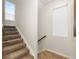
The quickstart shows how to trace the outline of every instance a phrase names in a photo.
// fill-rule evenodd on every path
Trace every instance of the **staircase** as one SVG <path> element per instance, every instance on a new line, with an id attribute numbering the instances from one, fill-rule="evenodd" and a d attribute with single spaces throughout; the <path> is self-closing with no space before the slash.
<path id="1" fill-rule="evenodd" d="M 3 32 L 2 41 L 2 46 L 3 50 L 2 48 L 2 53 L 3 57 L 2 55 L 3 58 L 1 59 L 33 59 L 35 58 L 31 55 L 29 50 L 26 46 L 26 45 L 23 40 L 21 36 L 17 30 L 15 26 L 3 26 L 3 30 L 2 28 Z"/>

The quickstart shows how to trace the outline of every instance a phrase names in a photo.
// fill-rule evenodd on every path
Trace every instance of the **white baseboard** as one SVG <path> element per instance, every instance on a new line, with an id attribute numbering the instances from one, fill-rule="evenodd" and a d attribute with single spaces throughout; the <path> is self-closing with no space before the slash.
<path id="1" fill-rule="evenodd" d="M 24 39 L 26 39 L 17 25 L 16 26 L 16 27 L 21 36 L 26 44 L 26 48 L 27 46 L 30 51 L 30 54 L 34 56 L 34 59 L 38 59 L 37 58 L 34 53 L 32 49 L 29 45 L 28 42 Z"/>
<path id="2" fill-rule="evenodd" d="M 56 51 L 45 48 L 41 50 L 37 53 L 40 53 L 47 50 L 48 51 L 49 51 L 58 55 L 65 57 L 69 59 L 71 59 L 70 56 L 65 55 L 61 53 L 57 52 Z"/>

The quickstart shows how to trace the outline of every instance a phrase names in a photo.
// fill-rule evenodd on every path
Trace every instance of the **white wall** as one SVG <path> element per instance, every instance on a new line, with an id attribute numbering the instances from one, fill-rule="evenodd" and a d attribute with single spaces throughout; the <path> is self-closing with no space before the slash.
<path id="1" fill-rule="evenodd" d="M 16 7 L 15 18 L 16 26 L 19 28 L 23 35 L 25 39 L 24 39 L 26 43 L 27 44 L 28 44 L 31 49 L 32 52 L 30 53 L 33 53 L 36 58 L 37 54 L 37 0 L 16 0 Z"/>
<path id="2" fill-rule="evenodd" d="M 63 36 L 60 37 L 60 36 L 54 36 L 52 35 L 52 11 L 53 11 L 53 7 L 55 7 L 61 5 L 63 3 L 69 2 L 67 0 L 65 0 L 61 2 L 61 1 L 58 1 L 58 2 L 56 1 L 56 3 L 53 3 L 52 2 L 39 10 L 39 14 L 38 15 L 39 15 L 39 18 L 38 19 L 40 20 L 38 21 L 39 23 L 38 24 L 39 26 L 38 27 L 39 28 L 38 31 L 39 33 L 38 33 L 39 35 L 38 35 L 39 38 L 41 38 L 43 35 L 47 35 L 47 38 L 43 39 L 42 41 L 39 42 L 39 50 L 41 50 L 45 48 L 49 49 L 49 50 L 53 50 L 68 56 L 72 58 L 71 59 L 75 59 L 75 55 L 77 55 L 75 54 L 75 39 L 69 39 L 69 37 L 71 37 L 71 36 L 69 36 L 70 34 L 68 34 L 69 37 L 63 37 Z M 68 30 L 70 30 L 71 27 L 70 27 L 70 24 L 73 24 L 71 22 L 67 23 L 68 24 Z M 69 11 L 68 11 L 68 15 L 70 17 L 72 16 L 70 14 L 71 12 L 70 12 L 70 9 L 68 9 Z M 68 20 L 71 21 L 71 20 L 69 20 L 70 18 Z M 70 32 L 71 33 L 71 31 Z M 69 7 L 68 7 L 69 8 Z M 72 17 L 73 18 L 73 17 Z M 69 24 L 70 23 L 70 24 Z M 69 28 L 70 27 L 70 28 Z M 68 33 L 69 33 L 69 32 Z"/>

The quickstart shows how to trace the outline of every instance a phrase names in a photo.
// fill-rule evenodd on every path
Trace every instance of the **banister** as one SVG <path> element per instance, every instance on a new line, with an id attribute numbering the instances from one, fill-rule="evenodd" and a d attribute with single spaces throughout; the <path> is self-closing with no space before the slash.
<path id="1" fill-rule="evenodd" d="M 40 39 L 39 38 L 38 42 L 47 37 L 47 35 L 45 35 Z"/>

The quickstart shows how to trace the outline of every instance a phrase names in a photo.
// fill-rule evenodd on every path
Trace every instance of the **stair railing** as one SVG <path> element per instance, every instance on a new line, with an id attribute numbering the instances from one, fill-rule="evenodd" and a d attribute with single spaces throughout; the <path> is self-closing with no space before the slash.
<path id="1" fill-rule="evenodd" d="M 42 39 L 43 39 L 47 37 L 47 35 L 44 35 L 43 37 L 38 40 L 39 43 Z"/>

